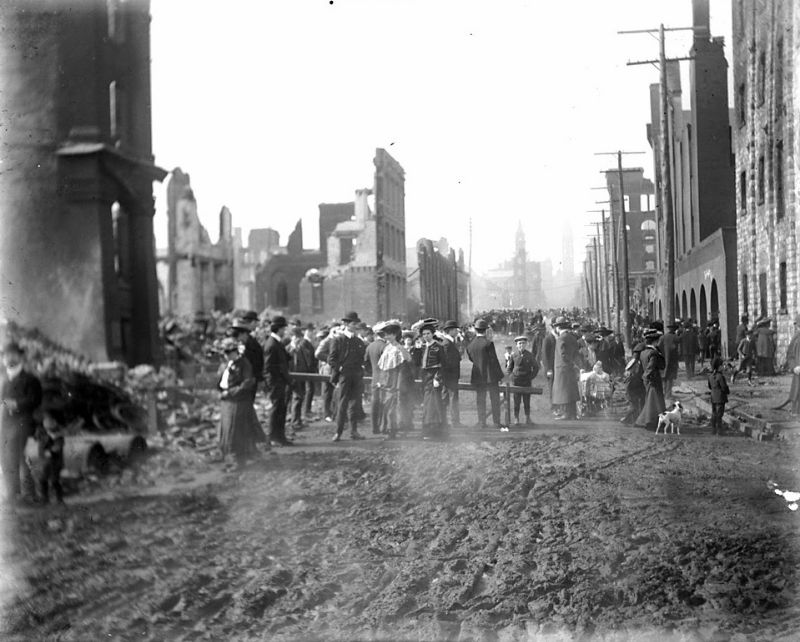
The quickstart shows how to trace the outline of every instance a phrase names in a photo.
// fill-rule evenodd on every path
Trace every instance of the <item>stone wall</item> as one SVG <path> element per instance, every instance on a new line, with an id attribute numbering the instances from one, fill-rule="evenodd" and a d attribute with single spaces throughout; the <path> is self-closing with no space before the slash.
<path id="1" fill-rule="evenodd" d="M 796 210 L 800 185 L 798 181 L 797 164 L 800 154 L 796 133 L 799 119 L 800 91 L 794 81 L 800 66 L 800 41 L 797 36 L 800 29 L 800 11 L 792 0 L 733 0 L 734 94 L 736 98 L 733 128 L 736 159 L 736 190 L 739 314 L 749 313 L 751 322 L 761 315 L 770 316 L 777 331 L 779 362 L 783 360 L 788 343 L 792 336 L 794 315 L 799 311 L 797 243 L 799 222 Z M 781 264 L 785 264 L 785 288 L 781 282 Z M 785 307 L 780 299 L 785 290 Z"/>

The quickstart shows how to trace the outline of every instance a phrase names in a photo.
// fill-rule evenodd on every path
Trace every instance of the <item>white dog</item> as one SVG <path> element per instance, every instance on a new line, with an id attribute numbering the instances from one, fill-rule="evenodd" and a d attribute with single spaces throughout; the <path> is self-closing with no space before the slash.
<path id="1" fill-rule="evenodd" d="M 659 415 L 659 419 L 655 434 L 658 434 L 659 430 L 663 427 L 663 434 L 665 434 L 668 427 L 672 435 L 676 431 L 680 436 L 680 425 L 682 421 L 682 414 L 683 408 L 680 401 L 675 401 L 672 409 L 664 412 Z"/>

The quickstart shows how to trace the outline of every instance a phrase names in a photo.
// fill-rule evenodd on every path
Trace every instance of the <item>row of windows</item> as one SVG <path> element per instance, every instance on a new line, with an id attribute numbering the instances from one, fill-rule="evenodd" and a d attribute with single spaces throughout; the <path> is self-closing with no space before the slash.
<path id="1" fill-rule="evenodd" d="M 756 168 L 757 176 L 755 188 L 756 201 L 758 205 L 764 204 L 768 193 L 771 203 L 774 197 L 776 214 L 778 220 L 782 219 L 785 212 L 783 166 L 783 141 L 779 140 L 774 143 L 773 155 L 767 156 L 761 154 L 758 159 Z M 739 190 L 740 212 L 743 216 L 747 210 L 747 170 L 741 170 L 739 177 Z"/>
<path id="2" fill-rule="evenodd" d="M 779 311 L 786 312 L 788 308 L 787 267 L 787 262 L 781 262 L 779 265 L 778 297 Z M 762 317 L 768 316 L 768 304 L 767 273 L 763 272 L 759 274 L 758 283 L 759 306 L 758 315 Z M 741 278 L 742 288 L 742 300 L 743 304 L 742 308 L 744 312 L 748 312 L 750 304 L 749 295 L 749 279 L 747 274 L 742 274 Z"/>
<path id="3" fill-rule="evenodd" d="M 783 63 L 784 53 L 783 40 L 779 39 L 776 43 L 774 54 L 772 58 L 773 66 L 772 70 L 773 84 L 773 103 L 775 107 L 776 117 L 781 118 L 784 110 L 783 99 Z M 756 89 L 754 101 L 759 108 L 765 104 L 767 96 L 767 52 L 762 48 L 758 55 L 756 74 Z M 747 98 L 747 86 L 746 81 L 742 81 L 737 87 L 736 102 L 737 119 L 740 126 L 746 123 L 748 103 Z"/>

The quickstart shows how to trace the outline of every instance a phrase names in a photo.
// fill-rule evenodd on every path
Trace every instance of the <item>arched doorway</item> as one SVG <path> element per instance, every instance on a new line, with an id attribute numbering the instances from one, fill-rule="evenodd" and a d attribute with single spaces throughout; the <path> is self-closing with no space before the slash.
<path id="1" fill-rule="evenodd" d="M 695 320 L 697 319 L 697 304 L 696 295 L 693 287 L 690 294 L 690 317 Z"/>
<path id="2" fill-rule="evenodd" d="M 660 300 L 659 299 L 658 306 L 658 318 L 662 318 L 663 314 L 662 304 Z"/>
<path id="3" fill-rule="evenodd" d="M 676 292 L 675 297 L 675 310 L 676 314 L 680 314 L 680 302 L 678 294 Z M 667 320 L 662 317 L 662 320 L 669 322 L 673 321 L 674 319 Z"/>
<path id="4" fill-rule="evenodd" d="M 698 321 L 701 328 L 705 328 L 706 327 L 708 315 L 707 314 L 707 301 L 706 296 L 705 287 L 706 286 L 702 285 L 700 291 L 700 306 L 699 317 Z"/>
<path id="5" fill-rule="evenodd" d="M 719 319 L 719 311 L 718 292 L 716 282 L 715 280 L 712 280 L 711 290 L 710 297 L 710 317 L 714 319 Z"/>
<path id="6" fill-rule="evenodd" d="M 678 310 L 678 315 L 684 318 L 688 315 L 687 297 L 685 289 L 682 293 L 682 304 L 680 310 Z M 675 320 L 670 320 L 671 322 Z"/>
<path id="7" fill-rule="evenodd" d="M 275 308 L 283 309 L 288 306 L 288 287 L 285 279 L 281 278 L 276 281 L 273 300 Z"/>

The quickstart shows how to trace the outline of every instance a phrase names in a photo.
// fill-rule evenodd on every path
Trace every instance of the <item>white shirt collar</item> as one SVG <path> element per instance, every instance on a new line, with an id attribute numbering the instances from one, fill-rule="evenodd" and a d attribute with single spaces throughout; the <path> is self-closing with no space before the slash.
<path id="1" fill-rule="evenodd" d="M 348 329 L 344 329 L 342 332 L 346 337 L 351 338 L 354 336 L 354 333 L 352 332 Z"/>
<path id="2" fill-rule="evenodd" d="M 13 380 L 20 374 L 23 369 L 23 364 L 21 363 L 16 366 L 12 367 L 7 367 L 6 369 L 9 380 Z"/>
<path id="3" fill-rule="evenodd" d="M 271 331 L 270 336 L 273 337 L 276 341 L 281 342 L 282 342 L 282 338 L 277 334 Z"/>

